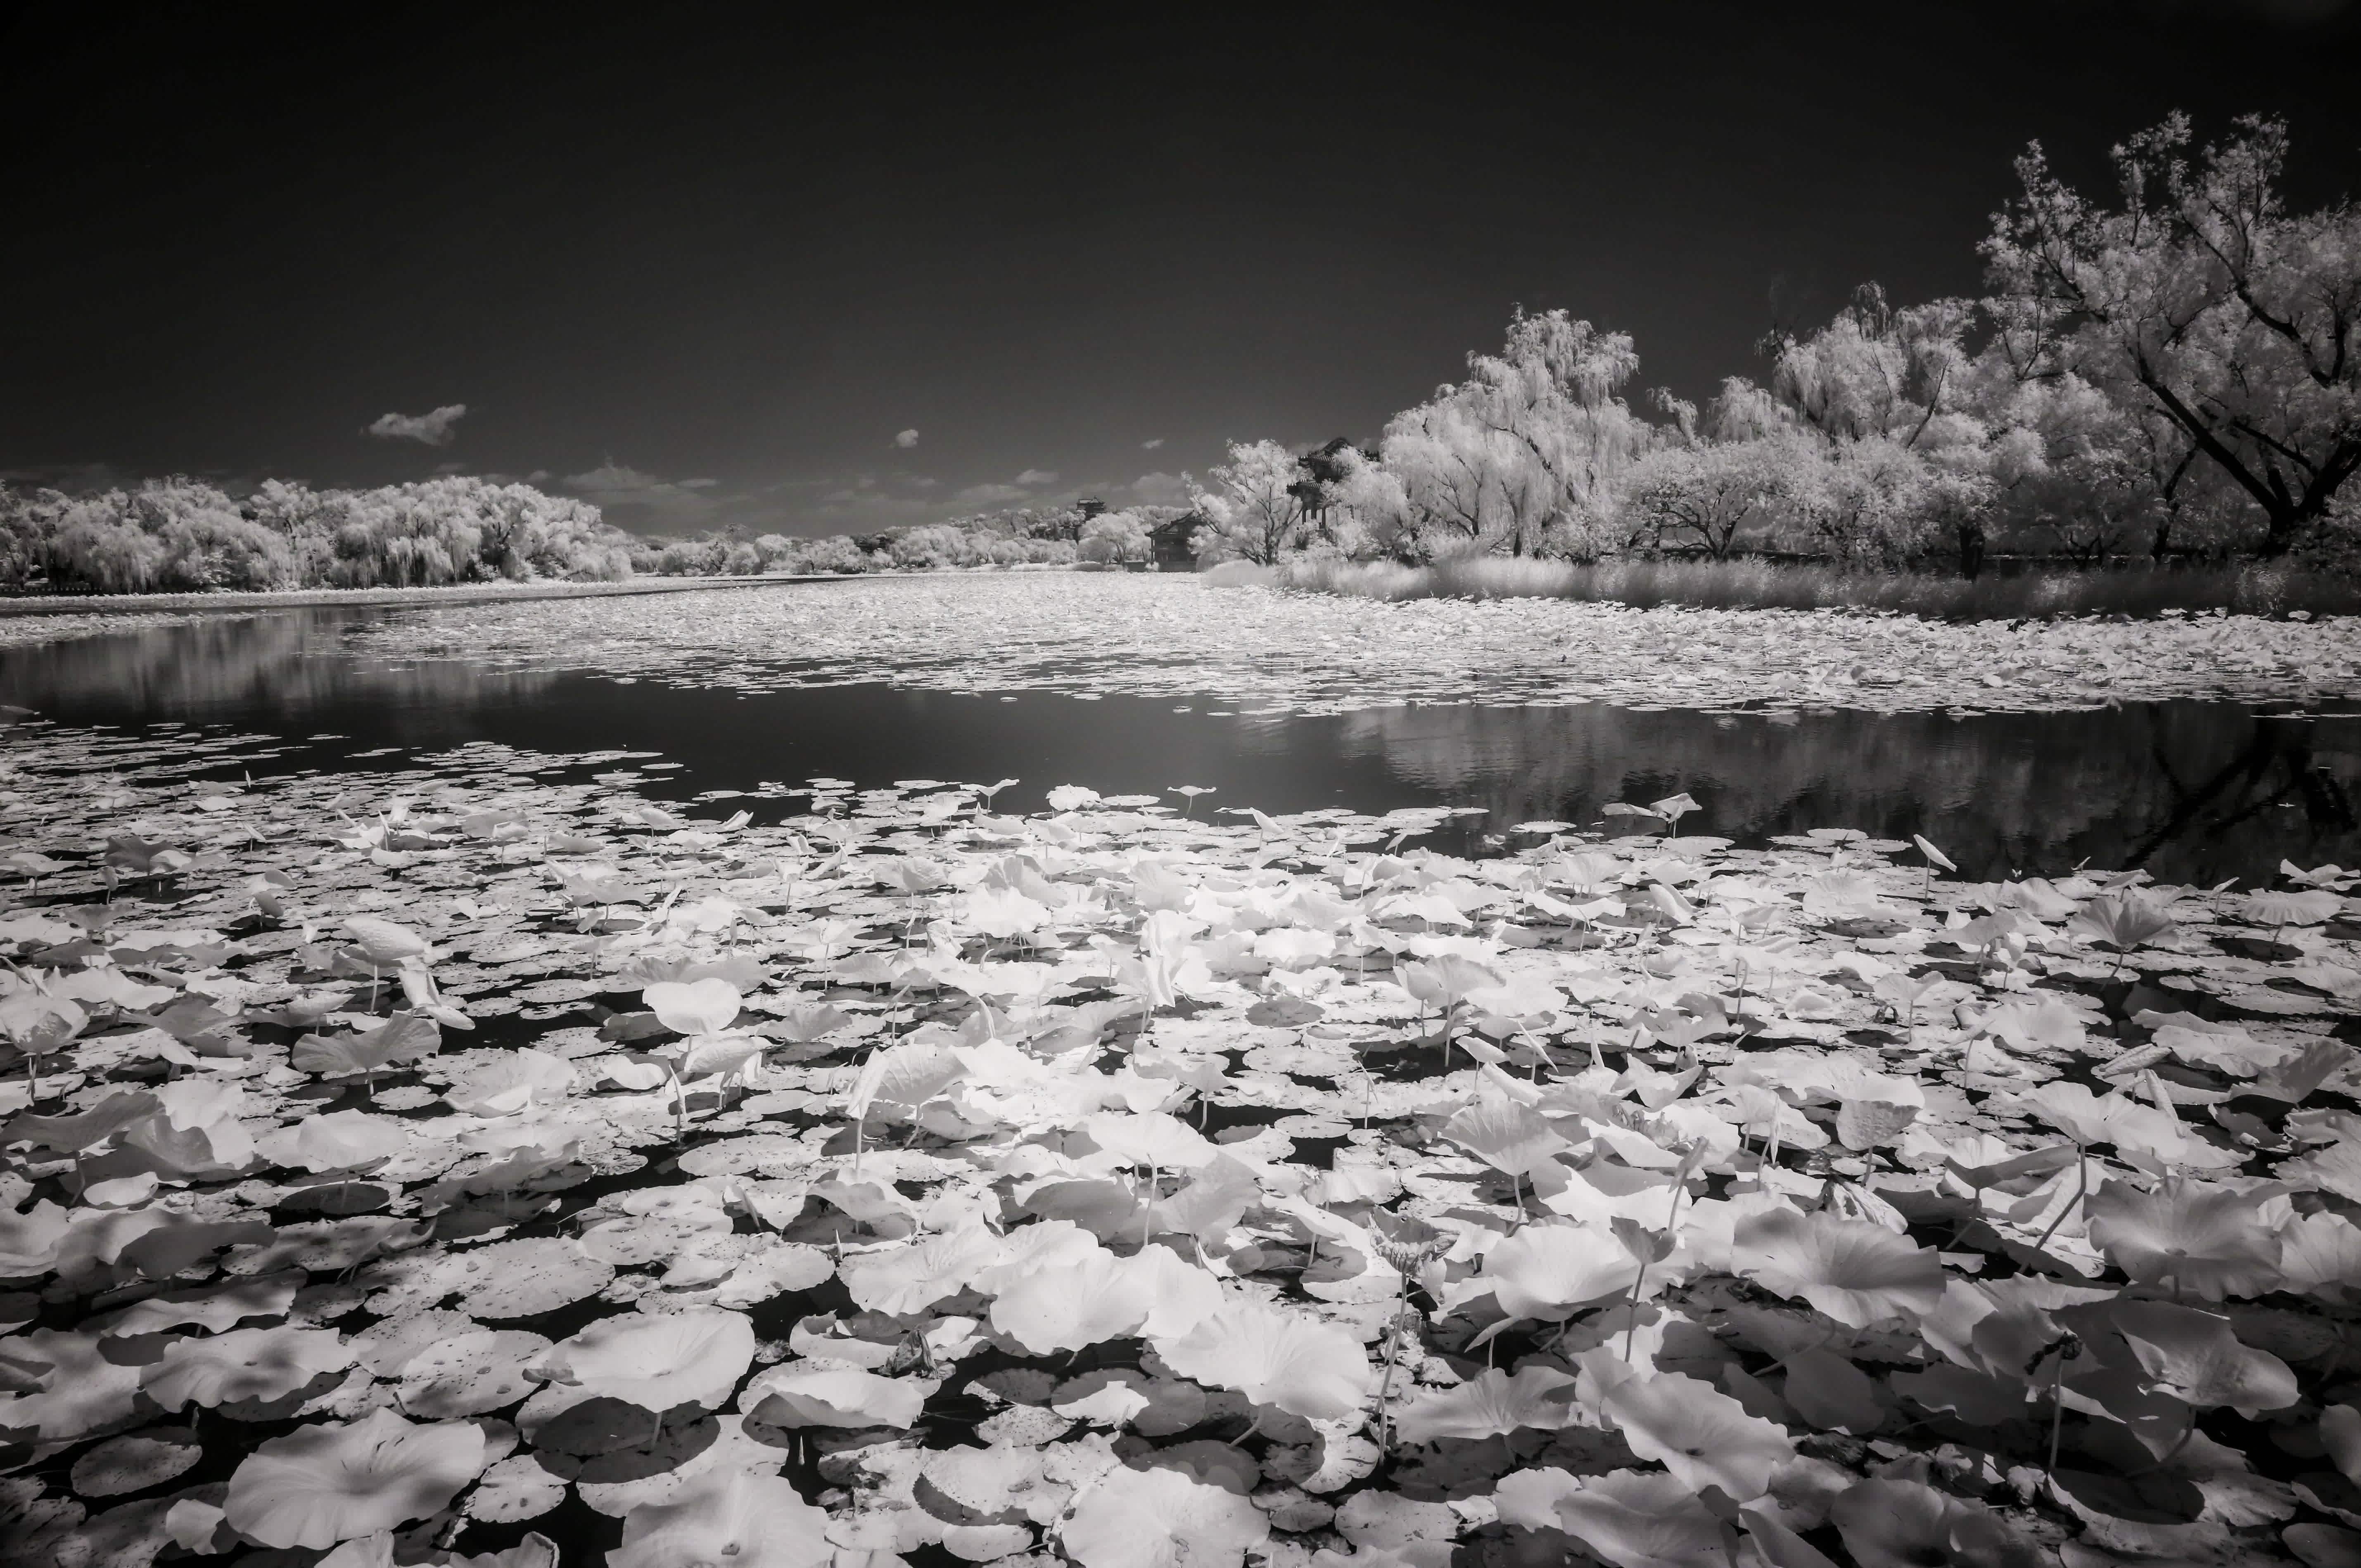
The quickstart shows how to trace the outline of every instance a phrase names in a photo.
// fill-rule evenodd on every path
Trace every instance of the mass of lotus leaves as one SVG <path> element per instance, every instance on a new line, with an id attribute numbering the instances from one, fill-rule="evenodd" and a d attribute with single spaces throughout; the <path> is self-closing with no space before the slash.
<path id="1" fill-rule="evenodd" d="M 1641 803 L 1598 824 L 1498 824 L 1501 855 L 1464 861 L 1420 848 L 1447 812 L 1259 814 L 1063 786 L 1038 816 L 997 813 L 986 789 L 921 780 L 861 792 L 834 779 L 685 811 L 653 805 L 615 752 L 566 759 L 477 744 L 386 773 L 241 776 L 238 737 L 73 730 L 35 720 L 10 728 L 0 835 L 0 1563 L 177 1563 L 874 1568 L 951 1560 L 1020 1567 L 1664 1566 L 2361 1561 L 2361 1069 L 2356 874 L 2287 864 L 2267 887 L 2164 887 L 2139 872 L 1966 883 L 1935 847 L 1825 829 L 1752 849 L 1700 833 L 1686 798 Z"/>
<path id="2" fill-rule="evenodd" d="M 750 692 L 874 682 L 954 691 L 1197 697 L 1294 714 L 1336 714 L 1409 702 L 1851 708 L 1883 713 L 1949 710 L 2026 712 L 2184 698 L 2281 702 L 2361 696 L 2361 619 L 2208 614 L 2122 623 L 2094 617 L 1956 623 L 1888 613 L 1652 609 L 1549 599 L 1386 601 L 1241 587 L 1206 587 L 1195 574 L 1061 576 L 1049 594 L 1036 576 L 977 574 L 566 601 L 437 605 L 350 629 L 352 651 L 397 659 L 443 659 Z M 162 617 L 101 614 L 0 619 L 0 646 L 151 629 Z"/>

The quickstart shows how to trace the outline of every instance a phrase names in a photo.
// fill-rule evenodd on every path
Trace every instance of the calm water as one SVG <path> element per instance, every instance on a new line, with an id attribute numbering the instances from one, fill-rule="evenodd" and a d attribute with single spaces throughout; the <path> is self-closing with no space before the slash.
<path id="1" fill-rule="evenodd" d="M 1852 827 L 1892 838 L 1924 832 L 1975 875 L 2143 865 L 2169 882 L 2265 877 L 2284 856 L 2304 864 L 2361 861 L 2361 715 L 2265 714 L 2234 704 L 2176 703 L 2057 715 L 1748 715 L 1577 707 L 1399 707 L 1319 718 L 1250 717 L 1115 695 L 1093 702 L 1049 694 L 966 696 L 878 684 L 748 696 L 476 666 L 463 660 L 393 663 L 347 652 L 341 634 L 380 611 L 314 610 L 170 624 L 135 633 L 0 652 L 0 699 L 71 724 L 189 723 L 290 740 L 281 766 L 399 767 L 401 756 L 355 757 L 385 747 L 434 750 L 478 740 L 560 753 L 610 748 L 653 751 L 682 767 L 649 788 L 675 797 L 829 774 L 868 785 L 911 778 L 1020 782 L 999 804 L 1031 810 L 1054 784 L 1082 783 L 1109 794 L 1211 784 L 1220 792 L 1198 806 L 1253 805 L 1273 812 L 1348 804 L 1360 810 L 1442 803 L 1489 808 L 1441 847 L 1480 850 L 1482 835 L 1536 818 L 1590 824 L 1603 803 L 1690 792 L 1705 807 L 1683 827 L 1752 840 L 1816 827 Z"/>

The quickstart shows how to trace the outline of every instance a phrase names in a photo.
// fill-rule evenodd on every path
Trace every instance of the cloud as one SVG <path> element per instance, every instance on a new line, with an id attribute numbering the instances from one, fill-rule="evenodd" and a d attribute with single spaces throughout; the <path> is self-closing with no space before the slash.
<path id="1" fill-rule="evenodd" d="M 960 490 L 951 499 L 952 505 L 961 508 L 977 508 L 999 505 L 1029 499 L 1029 492 L 1019 486 L 1000 484 L 978 484 Z"/>
<path id="2" fill-rule="evenodd" d="M 1056 471 L 1049 471 L 1033 468 L 1027 468 L 1017 476 L 1015 481 L 1017 486 L 1033 487 L 1054 484 L 1060 477 Z"/>
<path id="3" fill-rule="evenodd" d="M 1162 446 L 1165 443 L 1166 438 L 1159 437 L 1141 442 L 1141 450 L 1153 451 Z"/>
<path id="4" fill-rule="evenodd" d="M 620 526 L 661 533 L 716 527 L 723 508 L 740 498 L 716 494 L 719 481 L 704 477 L 670 481 L 609 458 L 597 468 L 564 477 L 564 485 L 608 512 Z"/>
<path id="5" fill-rule="evenodd" d="M 905 449 L 914 448 L 919 442 L 920 433 L 916 427 L 903 429 L 895 436 L 895 444 L 897 447 Z"/>
<path id="6" fill-rule="evenodd" d="M 456 422 L 469 411 L 464 402 L 438 407 L 424 415 L 408 415 L 393 412 L 385 413 L 366 428 L 365 433 L 381 439 L 408 439 L 432 446 L 448 445 L 455 437 Z"/>
<path id="7" fill-rule="evenodd" d="M 1157 470 L 1140 477 L 1125 487 L 1137 501 L 1156 505 L 1187 505 L 1190 499 L 1190 487 L 1182 477 Z"/>

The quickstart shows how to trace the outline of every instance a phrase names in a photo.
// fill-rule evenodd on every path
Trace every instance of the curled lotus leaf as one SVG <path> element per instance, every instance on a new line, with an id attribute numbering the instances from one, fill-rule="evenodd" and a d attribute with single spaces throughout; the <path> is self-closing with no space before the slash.
<path id="1" fill-rule="evenodd" d="M 1154 1342 L 1158 1354 L 1175 1372 L 1209 1387 L 1235 1388 L 1258 1404 L 1268 1404 L 1301 1417 L 1334 1419 L 1359 1410 L 1369 1391 L 1370 1367 L 1360 1343 L 1346 1332 L 1273 1308 L 1241 1304 L 1224 1308 L 1182 1335 Z"/>
<path id="2" fill-rule="evenodd" d="M 774 1476 L 723 1469 L 707 1475 L 669 1501 L 636 1507 L 625 1517 L 620 1545 L 607 1554 L 607 1568 L 677 1568 L 689 1563 L 730 1563 L 734 1568 L 825 1568 L 838 1550 L 826 1537 L 829 1516 L 805 1501 L 792 1483 Z"/>
<path id="3" fill-rule="evenodd" d="M 694 1308 L 671 1314 L 603 1319 L 547 1350 L 535 1370 L 537 1376 L 661 1412 L 685 1404 L 713 1409 L 726 1400 L 752 1363 L 757 1345 L 752 1322 L 744 1313 L 718 1308 Z"/>
<path id="4" fill-rule="evenodd" d="M 1079 1497 L 1058 1537 L 1067 1555 L 1085 1568 L 1238 1568 L 1249 1550 L 1269 1538 L 1269 1521 L 1247 1498 L 1175 1469 L 1115 1469 Z"/>
<path id="5" fill-rule="evenodd" d="M 347 1425 L 312 1424 L 262 1443 L 243 1461 L 232 1476 L 224 1510 L 232 1528 L 267 1546 L 326 1549 L 346 1540 L 371 1535 L 438 1512 L 486 1466 L 483 1429 L 467 1422 L 414 1425 L 390 1410 L 380 1409 Z"/>

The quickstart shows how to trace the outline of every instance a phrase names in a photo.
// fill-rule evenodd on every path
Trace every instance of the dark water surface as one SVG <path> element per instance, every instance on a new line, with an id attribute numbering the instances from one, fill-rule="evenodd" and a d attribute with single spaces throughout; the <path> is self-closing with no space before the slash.
<path id="1" fill-rule="evenodd" d="M 2141 865 L 2167 882 L 2266 878 L 2279 862 L 2361 861 L 2361 715 L 2267 713 L 2232 703 L 2139 704 L 2095 712 L 1968 716 L 1806 712 L 1792 716 L 1580 707 L 1401 706 L 1323 718 L 1252 717 L 1130 696 L 972 696 L 869 684 L 745 695 L 444 662 L 391 662 L 348 652 L 342 633 L 385 611 L 331 609 L 168 622 L 140 631 L 0 651 L 0 699 L 72 725 L 185 722 L 294 740 L 280 766 L 399 767 L 400 754 L 356 758 L 384 747 L 434 751 L 480 740 L 562 754 L 609 748 L 658 752 L 682 767 L 644 786 L 661 797 L 834 775 L 867 786 L 901 779 L 1021 780 L 998 804 L 1033 810 L 1049 786 L 1075 782 L 1108 794 L 1157 792 L 1184 783 L 1218 788 L 1198 806 L 1254 805 L 1267 811 L 1466 804 L 1490 809 L 1438 847 L 1481 849 L 1481 836 L 1539 818 L 1590 825 L 1604 803 L 1690 792 L 1704 806 L 1682 827 L 1748 841 L 1817 827 L 1849 827 L 1892 838 L 1922 832 L 1978 876 Z"/>

